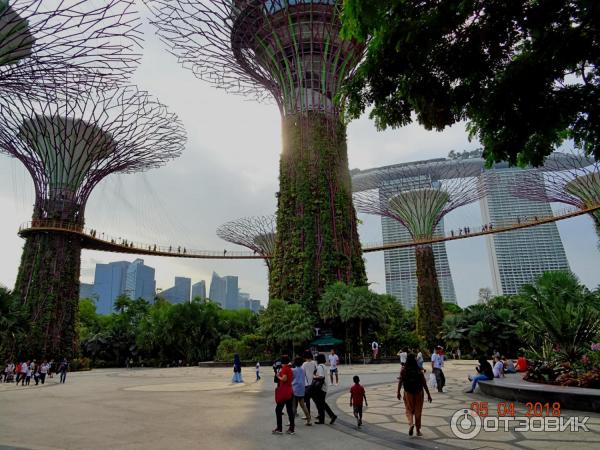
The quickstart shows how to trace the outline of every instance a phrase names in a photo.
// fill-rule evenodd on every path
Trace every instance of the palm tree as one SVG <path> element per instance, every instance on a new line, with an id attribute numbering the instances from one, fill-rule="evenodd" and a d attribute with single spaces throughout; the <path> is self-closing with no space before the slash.
<path id="1" fill-rule="evenodd" d="M 545 273 L 537 279 L 535 285 L 527 285 L 522 288 L 520 295 L 526 300 L 521 328 L 521 332 L 527 343 L 535 353 L 539 349 L 555 347 L 560 357 L 569 361 L 576 361 L 583 353 L 585 348 L 600 332 L 600 298 L 580 284 L 576 276 L 569 272 L 556 272 Z"/>
<path id="2" fill-rule="evenodd" d="M 291 342 L 292 346 L 292 355 L 294 355 L 295 346 L 310 339 L 314 333 L 314 319 L 302 305 L 298 304 L 290 304 L 286 306 L 284 317 L 282 317 L 282 326 L 281 342 Z"/>
<path id="3" fill-rule="evenodd" d="M 325 320 L 336 319 L 340 316 L 340 309 L 342 304 L 352 293 L 352 287 L 342 282 L 335 282 L 327 287 L 318 303 L 318 308 L 321 318 Z"/>
<path id="4" fill-rule="evenodd" d="M 364 361 L 365 357 L 364 353 L 363 338 L 363 326 L 365 322 L 376 323 L 380 323 L 384 321 L 383 306 L 379 295 L 372 292 L 365 286 L 351 288 L 351 295 L 344 297 L 340 307 L 340 317 L 343 322 L 349 322 L 354 321 L 358 322 L 359 336 L 359 343 Z"/>

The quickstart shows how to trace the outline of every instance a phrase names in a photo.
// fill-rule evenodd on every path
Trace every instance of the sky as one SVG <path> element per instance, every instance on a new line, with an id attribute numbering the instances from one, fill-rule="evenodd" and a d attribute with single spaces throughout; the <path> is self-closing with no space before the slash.
<path id="1" fill-rule="evenodd" d="M 188 142 L 182 156 L 161 168 L 140 174 L 112 175 L 100 183 L 92 194 L 86 210 L 86 225 L 105 233 L 130 240 L 208 250 L 244 250 L 219 239 L 214 232 L 223 223 L 240 217 L 273 214 L 276 206 L 275 193 L 278 189 L 278 168 L 281 140 L 279 111 L 274 104 L 260 104 L 243 97 L 228 94 L 194 77 L 191 71 L 182 68 L 156 37 L 153 28 L 148 24 L 146 8 L 139 2 L 144 18 L 144 56 L 132 82 L 153 94 L 181 117 L 188 134 Z M 350 168 L 366 169 L 379 166 L 446 156 L 450 150 L 474 149 L 480 147 L 477 141 L 469 142 L 464 124 L 458 124 L 442 132 L 428 131 L 415 124 L 400 129 L 378 132 L 367 116 L 349 123 L 348 146 Z M 30 219 L 34 200 L 31 178 L 19 161 L 0 154 L 0 209 L 4 216 L 0 222 L 1 256 L 0 261 L 0 283 L 12 289 L 17 273 L 23 242 L 17 235 L 19 225 Z M 217 261 L 151 257 L 143 257 L 146 264 L 156 269 L 157 287 L 165 289 L 173 285 L 174 276 L 188 276 L 195 282 L 205 279 L 208 288 L 212 271 L 225 275 L 238 275 L 240 289 L 267 304 L 267 270 L 261 260 L 240 261 L 236 260 Z M 447 250 L 459 305 L 465 306 L 476 302 L 479 288 L 492 286 L 489 258 L 483 237 L 448 242 Z M 582 216 L 557 223 L 572 270 L 591 289 L 600 284 L 600 257 L 592 221 L 588 216 Z M 81 281 L 92 282 L 94 264 L 123 260 L 132 261 L 136 256 L 83 250 Z M 383 253 L 365 254 L 369 281 L 373 290 L 385 293 Z M 482 223 L 479 206 L 475 204 L 452 212 L 446 219 L 446 229 Z M 380 217 L 360 215 L 359 233 L 363 242 L 382 241 Z"/>

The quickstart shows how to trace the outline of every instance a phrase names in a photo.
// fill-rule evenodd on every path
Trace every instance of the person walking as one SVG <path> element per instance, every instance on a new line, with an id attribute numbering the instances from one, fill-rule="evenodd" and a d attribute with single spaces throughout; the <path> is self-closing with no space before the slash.
<path id="1" fill-rule="evenodd" d="M 441 346 L 437 346 L 433 355 L 431 356 L 432 372 L 435 376 L 436 379 L 437 389 L 439 393 L 443 393 L 443 388 L 445 385 L 445 376 L 443 372 L 444 361 L 443 350 Z"/>
<path id="2" fill-rule="evenodd" d="M 329 406 L 326 401 L 327 388 L 327 381 L 325 361 L 325 356 L 322 354 L 317 354 L 317 365 L 316 372 L 313 378 L 313 382 L 311 388 L 311 394 L 316 404 L 318 411 L 318 419 L 315 423 L 324 425 L 325 413 L 330 417 L 330 424 L 334 424 L 337 418 Z"/>
<path id="3" fill-rule="evenodd" d="M 313 378 L 316 371 L 317 366 L 313 359 L 312 351 L 306 350 L 303 355 L 304 362 L 302 366 L 304 370 L 305 376 L 305 395 L 304 399 L 307 410 L 310 415 L 310 401 L 312 397 L 314 402 L 314 399 L 312 393 L 312 388 Z"/>
<path id="4" fill-rule="evenodd" d="M 261 378 L 260 373 L 260 363 L 258 360 L 255 367 L 256 375 L 256 380 L 257 382 L 260 381 Z"/>
<path id="5" fill-rule="evenodd" d="M 275 391 L 275 396 L 276 406 L 275 410 L 277 427 L 271 432 L 274 434 L 283 434 L 283 409 L 286 408 L 290 426 L 286 432 L 288 434 L 295 434 L 295 417 L 293 407 L 293 399 L 294 397 L 292 384 L 293 380 L 293 373 L 289 365 L 289 358 L 286 354 L 281 357 L 281 365 L 274 378 L 277 380 L 277 387 Z"/>
<path id="6" fill-rule="evenodd" d="M 25 385 L 29 387 L 30 383 L 32 375 L 32 369 L 33 363 L 30 363 L 29 360 L 26 366 L 25 381 Z"/>
<path id="7" fill-rule="evenodd" d="M 353 378 L 354 385 L 350 388 L 350 406 L 353 407 L 353 414 L 357 421 L 357 428 L 362 426 L 363 406 L 363 399 L 365 406 L 368 406 L 366 395 L 364 387 L 360 383 L 360 378 L 356 374 Z"/>
<path id="8" fill-rule="evenodd" d="M 68 369 L 68 362 L 65 357 L 60 364 L 58 370 L 58 371 L 60 375 L 60 380 L 59 378 L 60 383 L 64 384 L 66 380 L 66 377 Z"/>
<path id="9" fill-rule="evenodd" d="M 422 436 L 421 430 L 422 420 L 421 422 L 424 399 L 424 392 L 426 392 L 428 402 L 431 403 L 432 399 L 422 370 L 418 367 L 415 355 L 411 353 L 407 357 L 406 363 L 401 370 L 397 390 L 397 399 L 402 401 L 401 388 L 404 387 L 404 402 L 409 428 L 408 434 L 412 437 L 416 426 L 417 436 Z"/>
<path id="10" fill-rule="evenodd" d="M 26 381 L 27 374 L 29 369 L 29 361 L 28 361 L 21 363 L 20 373 L 21 375 L 21 386 L 24 386 Z"/>
<path id="11" fill-rule="evenodd" d="M 234 355 L 233 368 L 233 373 L 232 382 L 235 383 L 241 383 L 243 382 L 241 372 L 241 361 L 239 356 L 236 352 Z"/>
<path id="12" fill-rule="evenodd" d="M 372 358 L 374 362 L 377 359 L 379 351 L 379 345 L 377 341 L 373 341 L 371 345 L 372 349 Z"/>
<path id="13" fill-rule="evenodd" d="M 401 366 L 404 366 L 405 365 L 408 353 L 406 347 L 404 347 L 398 352 L 397 356 L 399 356 L 400 360 Z"/>
<path id="14" fill-rule="evenodd" d="M 473 393 L 476 388 L 479 381 L 493 380 L 494 376 L 492 367 L 485 357 L 479 357 L 479 366 L 475 368 L 478 374 L 474 376 L 469 376 L 468 379 L 472 382 L 471 389 L 465 392 L 468 393 Z"/>
<path id="15" fill-rule="evenodd" d="M 335 385 L 339 384 L 338 368 L 337 366 L 339 362 L 339 358 L 337 354 L 335 353 L 335 349 L 332 348 L 329 356 L 328 356 L 330 367 L 330 378 L 332 386 L 334 383 L 334 374 L 335 376 Z"/>
<path id="16" fill-rule="evenodd" d="M 420 370 L 423 372 L 425 371 L 424 366 L 424 359 L 421 351 L 417 348 L 417 352 L 416 357 L 417 364 Z"/>
<path id="17" fill-rule="evenodd" d="M 294 359 L 294 366 L 292 370 L 293 374 L 293 379 L 292 383 L 294 398 L 293 406 L 294 416 L 296 418 L 298 405 L 300 406 L 305 416 L 307 426 L 312 426 L 310 413 L 307 408 L 304 401 L 305 393 L 305 383 L 306 375 L 303 367 L 303 360 L 300 356 Z"/>
<path id="18" fill-rule="evenodd" d="M 49 370 L 49 364 L 44 360 L 40 368 L 40 380 L 42 385 L 46 384 L 45 383 L 45 380 Z"/>

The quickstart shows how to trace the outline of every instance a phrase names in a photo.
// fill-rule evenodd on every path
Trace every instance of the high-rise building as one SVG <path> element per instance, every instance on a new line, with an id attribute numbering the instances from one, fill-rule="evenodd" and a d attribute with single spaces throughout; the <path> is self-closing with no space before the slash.
<path id="1" fill-rule="evenodd" d="M 499 295 L 516 294 L 523 285 L 534 282 L 535 278 L 546 271 L 555 270 L 569 270 L 569 266 L 556 223 L 552 222 L 527 228 L 487 236 L 487 241 L 495 293 Z M 488 195 L 481 200 L 483 222 L 495 225 L 507 225 L 522 220 L 552 215 L 550 204 L 514 197 L 513 192 L 519 177 L 537 178 L 539 183 L 544 183 L 543 174 L 537 171 L 504 167 L 484 172 L 480 177 L 480 182 L 484 184 Z"/>
<path id="2" fill-rule="evenodd" d="M 191 298 L 194 299 L 198 297 L 203 299 L 206 298 L 206 284 L 204 280 L 202 280 L 192 285 L 192 293 Z"/>
<path id="3" fill-rule="evenodd" d="M 120 295 L 124 294 L 133 299 L 142 298 L 150 302 L 153 301 L 155 294 L 155 271 L 153 267 L 145 266 L 142 259 L 137 259 L 132 263 L 122 261 L 96 265 L 94 282 L 91 297 L 97 299 L 96 309 L 99 314 L 110 314 L 113 310 L 114 300 Z"/>
<path id="4" fill-rule="evenodd" d="M 229 310 L 240 309 L 239 300 L 238 277 L 236 276 L 225 276 L 224 278 L 226 285 L 226 292 L 225 309 L 231 309 Z"/>
<path id="5" fill-rule="evenodd" d="M 261 300 L 250 299 L 250 308 L 253 312 L 258 313 L 263 309 L 261 304 L 260 301 Z"/>
<path id="6" fill-rule="evenodd" d="M 384 257 L 386 281 L 386 292 L 396 298 L 407 308 L 415 307 L 417 292 L 416 261 L 414 247 L 384 250 Z M 432 244 L 440 290 L 444 302 L 456 303 L 456 296 L 447 255 L 445 242 Z M 386 201 L 391 193 L 397 194 L 399 192 L 398 185 L 402 191 L 426 188 L 438 187 L 439 181 L 433 180 L 428 176 L 421 176 L 412 178 L 400 177 L 395 180 L 389 180 L 387 185 L 378 187 L 381 201 Z M 383 242 L 388 243 L 412 240 L 411 236 L 407 228 L 396 220 L 386 217 L 382 217 L 382 226 Z M 443 218 L 435 229 L 434 235 L 444 235 L 444 230 Z"/>
<path id="7" fill-rule="evenodd" d="M 94 293 L 93 289 L 94 285 L 89 283 L 82 283 L 84 282 L 80 283 L 79 296 L 80 299 L 93 299 Z"/>
<path id="8" fill-rule="evenodd" d="M 114 300 L 120 295 L 125 293 L 125 288 L 127 269 L 130 263 L 126 261 L 114 262 L 106 264 L 96 264 L 95 271 L 93 292 L 97 297 L 96 309 L 99 314 L 110 314 L 113 310 Z"/>
<path id="9" fill-rule="evenodd" d="M 221 277 L 215 272 L 213 272 L 210 285 L 209 298 L 213 301 L 220 304 L 224 309 L 226 302 L 226 283 L 225 279 Z"/>
<path id="10" fill-rule="evenodd" d="M 191 288 L 191 279 L 184 277 L 175 277 L 175 281 L 174 286 L 165 290 L 160 293 L 160 296 L 168 301 L 173 304 L 190 302 Z"/>
<path id="11" fill-rule="evenodd" d="M 141 259 L 136 259 L 131 263 L 127 269 L 125 285 L 125 292 L 130 298 L 135 299 L 141 298 L 149 302 L 153 302 L 156 293 L 155 270 L 154 268 L 144 265 L 144 261 Z"/>

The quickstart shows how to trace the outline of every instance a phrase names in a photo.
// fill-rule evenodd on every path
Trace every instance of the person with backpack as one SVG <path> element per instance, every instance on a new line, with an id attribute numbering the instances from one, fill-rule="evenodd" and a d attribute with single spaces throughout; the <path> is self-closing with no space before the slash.
<path id="1" fill-rule="evenodd" d="M 330 418 L 330 424 L 334 424 L 337 418 L 329 406 L 326 401 L 327 387 L 327 373 L 325 363 L 325 354 L 317 354 L 317 366 L 311 387 L 311 395 L 316 404 L 318 411 L 318 420 L 314 423 L 319 424 L 324 424 L 325 414 L 326 412 Z"/>
<path id="2" fill-rule="evenodd" d="M 281 368 L 276 372 L 275 377 L 277 381 L 277 387 L 275 391 L 275 396 L 276 406 L 275 410 L 277 427 L 271 432 L 274 434 L 283 434 L 283 420 L 283 409 L 286 408 L 287 413 L 290 425 L 286 433 L 291 435 L 295 434 L 295 416 L 293 406 L 293 402 L 294 396 L 292 384 L 293 382 L 293 373 L 289 363 L 289 358 L 286 354 L 281 357 Z"/>
<path id="3" fill-rule="evenodd" d="M 409 426 L 408 436 L 413 436 L 415 425 L 417 432 L 417 436 L 422 436 L 421 429 L 421 422 L 424 399 L 424 392 L 426 392 L 428 402 L 431 403 L 432 399 L 422 370 L 419 369 L 415 355 L 411 353 L 407 355 L 406 362 L 400 373 L 397 391 L 397 399 L 402 401 L 401 388 L 404 387 L 404 403 Z"/>

